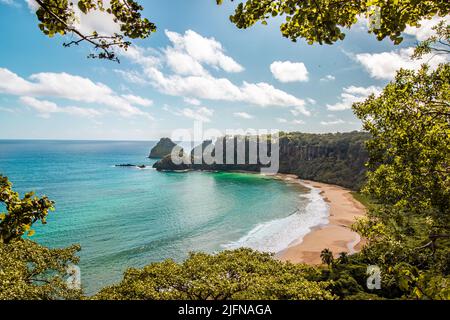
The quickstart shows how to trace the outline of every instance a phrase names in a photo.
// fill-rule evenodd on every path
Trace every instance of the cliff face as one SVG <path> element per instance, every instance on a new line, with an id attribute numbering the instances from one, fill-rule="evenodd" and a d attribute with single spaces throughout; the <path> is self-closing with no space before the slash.
<path id="1" fill-rule="evenodd" d="M 318 135 L 295 133 L 289 134 L 280 138 L 280 173 L 290 173 L 298 175 L 302 179 L 312 180 L 339 185 L 351 189 L 359 189 L 364 181 L 366 171 L 365 164 L 368 159 L 368 154 L 365 148 L 365 143 L 370 137 L 367 133 L 357 132 L 349 133 L 327 134 Z"/>
<path id="2" fill-rule="evenodd" d="M 151 151 L 149 155 L 149 158 L 153 158 L 158 159 L 163 158 L 166 156 L 170 155 L 174 147 L 177 146 L 171 139 L 167 138 L 162 138 L 157 144 Z"/>
<path id="3" fill-rule="evenodd" d="M 356 132 L 349 133 L 325 134 L 314 134 L 292 133 L 284 134 L 280 135 L 279 146 L 280 144 L 279 157 L 280 165 L 279 172 L 284 173 L 297 174 L 300 178 L 311 180 L 340 185 L 352 189 L 359 189 L 364 180 L 365 174 L 365 164 L 368 158 L 364 145 L 369 138 L 368 133 Z M 236 170 L 253 171 L 259 171 L 262 165 L 256 164 L 206 164 L 206 163 L 174 165 L 169 156 L 154 164 L 154 168 L 158 170 L 207 170 L 230 171 Z M 203 145 L 208 145 L 212 143 L 208 141 Z M 191 153 L 192 163 L 194 159 Z"/>

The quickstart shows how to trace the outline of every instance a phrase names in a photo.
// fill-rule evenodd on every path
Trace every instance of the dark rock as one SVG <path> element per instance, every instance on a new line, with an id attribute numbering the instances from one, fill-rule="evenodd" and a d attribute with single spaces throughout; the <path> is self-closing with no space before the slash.
<path id="1" fill-rule="evenodd" d="M 151 151 L 149 155 L 149 158 L 156 159 L 161 159 L 171 154 L 173 148 L 178 145 L 176 144 L 168 138 L 161 138 L 159 142 L 157 144 Z"/>

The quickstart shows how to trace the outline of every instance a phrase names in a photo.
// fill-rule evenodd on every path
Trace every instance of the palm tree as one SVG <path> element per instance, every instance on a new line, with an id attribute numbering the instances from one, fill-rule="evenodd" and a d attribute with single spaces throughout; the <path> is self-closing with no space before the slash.
<path id="1" fill-rule="evenodd" d="M 346 252 L 341 252 L 339 255 L 339 262 L 342 264 L 347 264 L 349 262 L 348 253 Z"/>
<path id="2" fill-rule="evenodd" d="M 321 252 L 320 256 L 322 260 L 323 263 L 328 265 L 330 267 L 332 264 L 334 260 L 333 257 L 333 253 L 329 249 L 325 249 Z"/>

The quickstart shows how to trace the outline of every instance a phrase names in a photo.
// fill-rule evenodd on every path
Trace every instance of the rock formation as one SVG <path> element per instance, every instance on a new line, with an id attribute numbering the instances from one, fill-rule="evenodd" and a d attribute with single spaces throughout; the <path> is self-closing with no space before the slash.
<path id="1" fill-rule="evenodd" d="M 155 147 L 153 147 L 149 155 L 149 158 L 154 159 L 161 159 L 171 154 L 172 151 L 175 146 L 178 146 L 169 138 L 161 138 L 160 140 Z"/>

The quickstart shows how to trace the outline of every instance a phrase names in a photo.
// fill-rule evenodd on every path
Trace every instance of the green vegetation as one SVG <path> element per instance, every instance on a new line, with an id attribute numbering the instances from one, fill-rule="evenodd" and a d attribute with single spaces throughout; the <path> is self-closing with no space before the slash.
<path id="1" fill-rule="evenodd" d="M 170 260 L 159 263 L 150 264 L 142 269 L 129 269 L 125 274 L 121 283 L 101 290 L 94 298 L 99 299 L 117 299 L 121 300 L 136 299 L 183 299 L 206 300 L 243 299 L 293 299 L 297 300 L 324 299 L 334 299 L 333 293 L 326 289 L 330 284 L 326 281 L 314 281 L 321 275 L 313 267 L 283 263 L 272 258 L 271 254 L 255 252 L 249 249 L 241 249 L 233 251 L 225 251 L 215 255 L 210 255 L 202 253 L 192 253 L 185 262 L 178 264 Z"/>
<path id="2" fill-rule="evenodd" d="M 368 159 L 368 154 L 366 150 L 365 144 L 370 138 L 370 134 L 363 132 L 355 132 L 344 133 L 312 134 L 294 132 L 280 134 L 280 172 L 296 174 L 302 179 L 313 180 L 321 182 L 340 185 L 355 190 L 359 190 L 363 183 L 365 178 L 366 169 L 365 164 Z"/>
<path id="3" fill-rule="evenodd" d="M 368 18 L 372 22 L 369 32 L 373 34 L 380 40 L 388 37 L 397 45 L 403 40 L 401 36 L 407 25 L 416 26 L 421 19 L 429 19 L 436 15 L 445 16 L 450 10 L 450 3 L 446 0 L 399 0 L 395 1 L 375 0 L 316 0 L 312 1 L 298 0 L 247 0 L 239 4 L 230 19 L 238 28 L 249 28 L 259 21 L 265 26 L 270 19 L 285 16 L 285 21 L 279 26 L 283 36 L 295 42 L 300 38 L 304 39 L 310 44 L 332 44 L 345 38 L 345 33 L 341 30 L 355 25 L 360 17 Z M 224 0 L 216 0 L 217 4 L 222 4 Z"/>
<path id="4" fill-rule="evenodd" d="M 75 45 L 85 42 L 100 52 L 97 54 L 89 54 L 88 57 L 120 61 L 113 49 L 118 48 L 127 49 L 131 43 L 127 39 L 147 38 L 151 33 L 156 31 L 156 26 L 147 19 L 141 17 L 142 6 L 135 1 L 131 0 L 122 1 L 118 0 L 102 1 L 104 0 L 79 0 L 76 4 L 79 9 L 84 15 L 94 11 L 98 11 L 112 15 L 111 18 L 118 26 L 121 33 L 107 34 L 100 34 L 93 30 L 91 34 L 84 34 L 73 25 L 76 20 L 73 1 L 64 0 L 34 0 L 38 6 L 36 13 L 39 23 L 39 29 L 47 36 L 52 37 L 57 34 L 64 35 L 71 33 L 76 35 L 77 39 L 63 44 L 66 48 Z"/>
<path id="5" fill-rule="evenodd" d="M 33 193 L 27 193 L 21 200 L 17 193 L 12 190 L 12 186 L 8 179 L 0 175 L 0 204 L 4 204 L 8 212 L 0 214 L 0 299 L 33 299 L 38 300 L 61 299 L 73 299 L 81 296 L 81 291 L 69 287 L 65 281 L 68 276 L 66 270 L 70 265 L 78 263 L 79 259 L 76 254 L 81 248 L 75 245 L 64 249 L 50 249 L 22 237 L 24 235 L 31 236 L 33 233 L 30 228 L 37 221 L 45 222 L 48 210 L 53 209 L 53 202 L 45 197 L 41 198 L 33 197 Z"/>
<path id="6" fill-rule="evenodd" d="M 359 192 L 351 192 L 352 195 L 354 199 L 361 203 L 365 208 L 369 208 L 374 205 L 373 200 L 369 195 Z"/>

